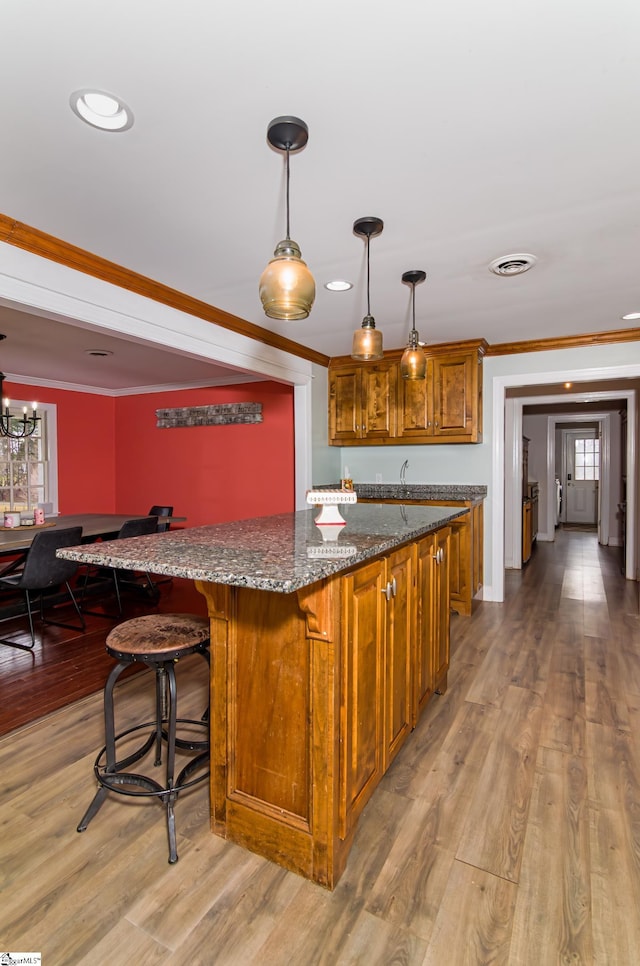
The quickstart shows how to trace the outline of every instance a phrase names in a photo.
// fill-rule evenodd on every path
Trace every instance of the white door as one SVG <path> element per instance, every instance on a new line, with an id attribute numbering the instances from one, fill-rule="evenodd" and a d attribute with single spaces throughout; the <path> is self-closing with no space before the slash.
<path id="1" fill-rule="evenodd" d="M 566 496 L 564 522 L 568 523 L 593 525 L 597 524 L 598 490 L 600 474 L 600 441 L 595 430 L 582 429 L 584 430 L 563 430 L 565 453 L 566 480 L 562 496 Z"/>

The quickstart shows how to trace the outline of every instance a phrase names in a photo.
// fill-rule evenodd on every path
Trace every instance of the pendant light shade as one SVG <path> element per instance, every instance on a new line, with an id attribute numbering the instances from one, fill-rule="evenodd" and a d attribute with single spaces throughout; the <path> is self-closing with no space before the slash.
<path id="1" fill-rule="evenodd" d="M 367 241 L 366 255 L 367 263 L 367 313 L 363 319 L 361 328 L 354 333 L 351 358 L 362 361 L 375 361 L 383 358 L 382 335 L 375 327 L 375 320 L 370 311 L 370 260 L 369 255 L 370 239 L 372 235 L 379 235 L 383 229 L 383 221 L 375 217 L 367 217 L 356 220 L 353 229 L 356 234 L 366 237 Z"/>
<path id="2" fill-rule="evenodd" d="M 308 138 L 308 127 L 302 120 L 294 117 L 278 117 L 270 122 L 267 132 L 267 138 L 270 144 L 277 149 L 286 152 L 286 238 L 278 243 L 274 252 L 274 257 L 267 265 L 260 279 L 259 292 L 265 314 L 270 318 L 288 320 L 298 320 L 308 317 L 315 297 L 315 283 L 311 273 L 301 256 L 301 251 L 297 243 L 290 238 L 289 219 L 289 185 L 290 177 L 289 152 L 300 150 L 306 145 Z"/>
<path id="3" fill-rule="evenodd" d="M 414 270 L 403 273 L 402 282 L 412 284 L 412 326 L 407 347 L 402 355 L 400 365 L 400 372 L 403 379 L 412 380 L 422 380 L 426 378 L 426 356 L 419 344 L 419 336 L 415 326 L 415 285 L 425 280 L 427 274 L 421 270 Z"/>

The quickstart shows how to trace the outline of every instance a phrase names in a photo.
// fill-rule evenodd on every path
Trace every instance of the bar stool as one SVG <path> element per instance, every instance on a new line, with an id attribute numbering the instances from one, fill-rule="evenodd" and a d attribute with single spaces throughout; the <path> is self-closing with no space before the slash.
<path id="1" fill-rule="evenodd" d="M 108 676 L 104 694 L 105 743 L 94 763 L 94 773 L 100 786 L 77 828 L 78 832 L 84 831 L 101 806 L 109 791 L 129 796 L 154 798 L 166 807 L 166 813 L 170 864 L 178 860 L 177 854 L 174 804 L 180 792 L 207 779 L 209 773 L 208 708 L 200 720 L 177 718 L 177 694 L 175 662 L 192 653 L 200 654 L 209 665 L 209 622 L 207 618 L 186 614 L 153 614 L 130 619 L 113 628 L 106 639 L 106 651 L 118 661 Z M 123 671 L 137 661 L 155 670 L 156 720 L 138 724 L 116 735 L 113 689 Z M 151 777 L 128 770 L 130 766 L 144 758 L 155 745 L 154 766 L 162 764 L 163 743 L 166 743 L 166 765 L 163 784 Z M 121 759 L 117 758 L 118 744 L 122 748 L 129 736 L 146 730 L 150 731 L 143 743 L 133 751 L 125 750 Z M 176 753 L 190 756 L 175 780 Z M 177 725 L 181 726 L 181 737 L 177 733 Z"/>

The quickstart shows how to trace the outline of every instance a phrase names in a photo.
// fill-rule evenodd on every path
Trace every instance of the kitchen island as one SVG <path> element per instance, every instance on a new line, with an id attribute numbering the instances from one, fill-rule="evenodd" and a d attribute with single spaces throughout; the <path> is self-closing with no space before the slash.
<path id="1" fill-rule="evenodd" d="M 211 626 L 211 819 L 213 831 L 332 889 L 345 866 L 360 813 L 434 693 L 445 690 L 449 657 L 448 552 L 451 521 L 470 511 L 465 508 L 357 504 L 339 508 L 347 523 L 334 540 L 325 540 L 315 523 L 316 509 L 66 549 L 59 556 L 86 563 L 193 579 L 207 602 Z"/>

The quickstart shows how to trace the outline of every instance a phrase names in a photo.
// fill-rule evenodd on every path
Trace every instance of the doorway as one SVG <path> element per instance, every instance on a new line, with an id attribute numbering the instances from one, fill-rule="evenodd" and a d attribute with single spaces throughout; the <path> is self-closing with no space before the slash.
<path id="1" fill-rule="evenodd" d="M 505 525 L 493 527 L 491 595 L 484 599 L 503 600 L 505 569 L 520 569 L 522 512 L 521 502 L 523 407 L 544 404 L 552 405 L 561 404 L 565 411 L 568 401 L 566 394 L 540 392 L 544 383 L 540 374 L 528 376 L 514 375 L 494 378 L 494 445 L 493 476 L 496 498 L 496 509 Z M 561 441 L 556 442 L 556 423 L 601 424 L 600 459 L 611 467 L 610 433 L 607 427 L 611 413 L 599 410 L 586 415 L 582 412 L 559 416 L 558 412 L 548 417 L 545 461 L 546 469 L 545 504 L 541 509 L 541 531 L 546 519 L 548 539 L 553 539 L 555 520 L 556 467 L 560 470 L 560 458 L 556 464 L 555 453 L 561 451 Z M 616 399 L 624 407 L 629 425 L 633 427 L 626 432 L 625 455 L 628 467 L 636 466 L 635 432 L 636 416 L 636 391 L 630 388 L 600 389 L 592 384 L 580 401 L 582 410 L 585 403 L 603 404 Z M 599 541 L 606 545 L 614 541 L 618 523 L 609 519 L 610 514 L 604 514 L 600 520 Z M 635 539 L 628 539 L 624 551 L 624 572 L 628 579 L 634 579 L 636 564 Z M 627 534 L 635 535 L 635 493 L 632 488 L 627 494 L 625 526 Z M 608 492 L 608 473 L 599 482 L 599 503 L 615 509 L 616 501 Z M 538 393 L 531 395 L 507 396 L 507 388 L 525 388 Z M 640 369 L 634 366 L 632 375 L 640 374 Z M 581 430 L 581 425 L 565 427 Z"/>
<path id="2" fill-rule="evenodd" d="M 601 473 L 600 429 L 584 427 L 580 429 L 562 429 L 562 482 L 564 498 L 561 519 L 567 525 L 596 526 L 602 515 L 599 498 Z"/>

